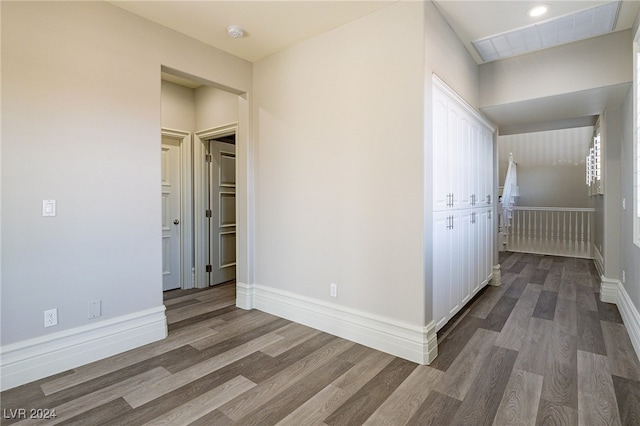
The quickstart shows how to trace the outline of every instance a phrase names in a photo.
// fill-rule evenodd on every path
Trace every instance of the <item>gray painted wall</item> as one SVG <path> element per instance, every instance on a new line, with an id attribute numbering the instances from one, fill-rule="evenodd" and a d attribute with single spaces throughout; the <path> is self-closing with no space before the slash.
<path id="1" fill-rule="evenodd" d="M 631 31 L 627 30 L 584 40 L 524 55 L 484 64 L 479 67 L 480 83 L 480 101 L 481 107 L 506 104 L 609 86 L 628 82 L 632 80 Z"/>
<path id="2" fill-rule="evenodd" d="M 201 86 L 195 89 L 190 88 L 166 81 L 162 81 L 162 102 L 161 106 L 162 116 L 162 126 L 170 129 L 194 132 L 205 130 L 238 121 L 238 95 L 207 86 Z"/>
<path id="3" fill-rule="evenodd" d="M 607 278 L 620 280 L 622 272 L 621 253 L 621 236 L 622 232 L 621 221 L 621 155 L 622 137 L 624 130 L 622 126 L 622 112 L 619 108 L 604 111 L 604 121 L 601 127 L 601 132 L 604 142 L 602 146 L 604 183 L 603 208 L 603 242 L 604 274 Z"/>
<path id="4" fill-rule="evenodd" d="M 499 185 L 503 187 L 508 165 L 509 153 L 512 153 L 517 164 L 517 172 L 520 195 L 517 201 L 517 205 L 540 207 L 589 207 L 588 188 L 585 183 L 585 159 L 592 139 L 593 127 L 585 127 L 503 136 L 498 136 L 499 168 Z"/>
<path id="5" fill-rule="evenodd" d="M 161 83 L 161 101 L 162 127 L 177 130 L 192 132 L 196 129 L 196 115 L 195 92 L 193 89 L 163 80 Z"/>
<path id="6" fill-rule="evenodd" d="M 430 165 L 431 157 L 431 96 L 430 79 L 435 71 L 472 104 L 477 104 L 477 67 L 433 5 L 428 2 L 399 2 L 367 16 L 254 63 L 256 159 L 256 283 L 302 296 L 333 303 L 393 320 L 420 326 L 431 321 Z M 338 299 L 329 298 L 329 285 L 332 281 L 338 285 Z"/>
<path id="7" fill-rule="evenodd" d="M 633 241 L 634 217 L 633 200 L 635 199 L 633 185 L 634 175 L 633 146 L 634 142 L 633 97 L 633 90 L 630 91 L 621 109 L 622 134 L 621 153 L 621 195 L 626 201 L 626 209 L 621 211 L 621 267 L 625 272 L 625 281 L 623 285 L 636 309 L 640 311 L 640 247 Z"/>
<path id="8" fill-rule="evenodd" d="M 2 189 L 2 282 L 1 345 L 6 345 L 162 306 L 160 223 L 160 149 L 161 107 L 160 72 L 162 64 L 244 92 L 251 90 L 251 64 L 103 2 L 2 2 Z M 58 216 L 46 218 L 41 216 L 42 199 L 57 199 Z M 92 320 L 87 319 L 88 300 L 102 299 L 102 317 Z M 58 308 L 59 325 L 44 329 L 43 310 Z"/>

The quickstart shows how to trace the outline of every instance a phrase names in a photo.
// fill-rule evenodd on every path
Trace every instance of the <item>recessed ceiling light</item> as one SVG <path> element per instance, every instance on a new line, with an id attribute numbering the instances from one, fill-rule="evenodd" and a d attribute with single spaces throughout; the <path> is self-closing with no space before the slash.
<path id="1" fill-rule="evenodd" d="M 547 13 L 549 9 L 550 8 L 546 5 L 538 5 L 528 10 L 527 15 L 531 17 L 538 17 L 543 15 Z"/>

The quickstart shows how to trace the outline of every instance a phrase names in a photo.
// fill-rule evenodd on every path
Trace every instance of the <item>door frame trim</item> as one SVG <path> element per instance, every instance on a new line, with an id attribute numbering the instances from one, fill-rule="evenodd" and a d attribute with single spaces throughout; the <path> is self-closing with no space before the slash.
<path id="1" fill-rule="evenodd" d="M 182 289 L 190 289 L 194 287 L 193 255 L 193 238 L 192 185 L 191 172 L 192 166 L 191 162 L 192 144 L 191 132 L 167 128 L 162 127 L 161 130 L 161 136 L 179 141 L 181 158 L 180 166 L 181 186 L 181 198 L 180 202 L 181 210 L 179 219 L 181 224 L 180 243 L 180 253 Z"/>
<path id="2" fill-rule="evenodd" d="M 194 212 L 195 248 L 195 260 L 194 287 L 201 288 L 206 288 L 205 277 L 205 268 L 207 263 L 206 254 L 206 242 L 209 240 L 204 238 L 206 233 L 204 200 L 207 194 L 206 179 L 206 169 L 204 162 L 206 152 L 205 148 L 205 144 L 208 140 L 233 134 L 238 134 L 238 121 L 227 124 L 200 131 L 194 133 L 193 153 L 194 165 L 193 169 L 194 173 L 194 203 Z M 238 168 L 236 168 L 236 182 L 238 182 Z M 238 144 L 236 139 L 236 150 Z"/>

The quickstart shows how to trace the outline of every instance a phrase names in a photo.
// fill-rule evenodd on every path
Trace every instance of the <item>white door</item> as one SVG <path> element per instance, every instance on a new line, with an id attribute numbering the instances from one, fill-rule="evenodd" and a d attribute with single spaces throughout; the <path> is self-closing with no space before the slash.
<path id="1" fill-rule="evenodd" d="M 473 275 L 474 263 L 473 233 L 475 229 L 476 221 L 476 215 L 475 210 L 468 209 L 460 212 L 460 223 L 459 237 L 460 241 L 459 250 L 457 250 L 457 260 L 459 263 L 459 272 L 460 282 L 459 286 L 460 300 L 460 308 L 466 304 L 470 299 L 472 294 L 474 277 Z"/>
<path id="2" fill-rule="evenodd" d="M 236 272 L 236 160 L 234 144 L 211 140 L 208 144 L 208 151 L 211 161 L 207 163 L 209 167 L 209 209 L 207 215 L 209 242 L 209 263 L 206 268 L 209 276 L 208 285 L 214 285 L 235 279 Z"/>
<path id="3" fill-rule="evenodd" d="M 180 141 L 174 139 L 163 137 L 161 158 L 162 164 L 162 221 L 163 291 L 175 289 L 182 287 L 181 278 L 182 274 L 181 255 L 181 169 L 181 158 Z"/>
<path id="4" fill-rule="evenodd" d="M 449 209 L 451 202 L 451 185 L 449 161 L 448 118 L 449 103 L 445 95 L 438 89 L 434 87 L 433 98 L 433 173 L 434 210 L 439 211 Z"/>
<path id="5" fill-rule="evenodd" d="M 460 217 L 457 211 L 434 212 L 433 247 L 433 317 L 436 324 L 436 331 L 443 327 L 460 308 L 461 295 L 460 284 L 462 277 L 459 266 L 460 250 Z"/>

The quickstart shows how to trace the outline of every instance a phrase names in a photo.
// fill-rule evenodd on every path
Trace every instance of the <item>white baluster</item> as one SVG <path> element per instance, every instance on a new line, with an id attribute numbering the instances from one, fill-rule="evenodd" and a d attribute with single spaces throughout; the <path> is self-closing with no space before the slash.
<path id="1" fill-rule="evenodd" d="M 584 245 L 584 212 L 580 212 L 580 245 L 579 243 L 580 249 L 580 253 L 584 255 L 585 248 Z"/>
<path id="2" fill-rule="evenodd" d="M 549 233 L 549 211 L 545 212 L 545 247 L 547 247 L 548 249 Z"/>
<path id="3" fill-rule="evenodd" d="M 527 249 L 530 249 L 531 244 L 531 213 L 530 211 L 526 211 L 527 223 L 527 232 L 526 243 Z"/>
<path id="4" fill-rule="evenodd" d="M 533 210 L 531 214 L 532 214 L 532 247 L 534 251 L 535 252 L 537 248 L 537 211 Z"/>
<path id="5" fill-rule="evenodd" d="M 587 235 L 587 248 L 588 254 L 590 258 L 593 257 L 592 252 L 591 231 L 591 218 L 593 214 L 592 212 L 589 212 L 587 216 L 588 220 Z"/>
<path id="6" fill-rule="evenodd" d="M 562 212 L 556 212 L 557 218 L 556 237 L 556 250 L 555 250 L 557 253 L 557 249 L 560 247 L 561 243 L 560 237 L 561 237 L 560 217 L 560 213 Z"/>

